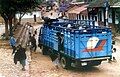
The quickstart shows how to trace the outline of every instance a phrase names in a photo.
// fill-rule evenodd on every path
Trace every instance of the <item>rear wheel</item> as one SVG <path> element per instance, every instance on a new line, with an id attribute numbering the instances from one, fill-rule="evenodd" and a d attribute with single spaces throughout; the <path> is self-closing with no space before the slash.
<path id="1" fill-rule="evenodd" d="M 64 68 L 65 69 L 70 67 L 71 65 L 70 59 L 68 59 L 65 57 L 61 57 L 61 62 L 60 60 L 62 68 Z"/>

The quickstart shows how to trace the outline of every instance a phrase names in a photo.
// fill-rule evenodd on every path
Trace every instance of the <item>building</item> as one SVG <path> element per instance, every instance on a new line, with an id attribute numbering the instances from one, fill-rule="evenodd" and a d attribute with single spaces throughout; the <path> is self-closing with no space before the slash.
<path id="1" fill-rule="evenodd" d="M 88 17 L 87 6 L 89 5 L 82 3 L 75 5 L 71 5 L 74 7 L 72 7 L 67 11 L 68 15 L 68 18 L 71 19 L 80 19 L 81 20 L 88 19 Z"/>
<path id="2" fill-rule="evenodd" d="M 97 21 L 100 26 L 106 26 L 106 22 L 108 21 L 109 25 L 109 27 L 113 27 L 111 28 L 115 30 L 120 29 L 118 23 L 119 25 L 119 20 L 120 22 L 119 17 L 120 17 L 119 14 L 120 10 L 119 12 L 120 8 L 120 0 L 108 0 L 108 6 L 107 4 L 108 9 L 108 13 L 106 15 L 106 4 L 105 6 L 106 1 L 105 3 L 106 0 L 98 0 L 91 2 L 88 7 L 88 11 L 89 13 L 88 14 L 90 18 L 91 16 L 93 20 Z M 107 17 L 108 20 L 106 20 Z"/>

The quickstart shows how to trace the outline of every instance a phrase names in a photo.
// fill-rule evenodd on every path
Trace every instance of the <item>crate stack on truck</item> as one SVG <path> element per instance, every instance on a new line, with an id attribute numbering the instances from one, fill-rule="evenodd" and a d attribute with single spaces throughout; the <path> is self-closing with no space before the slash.
<path id="1" fill-rule="evenodd" d="M 42 52 L 44 55 L 52 53 L 61 55 L 60 56 L 60 61 L 61 65 L 63 68 L 67 68 L 71 66 L 77 67 L 86 66 L 95 66 L 99 65 L 103 61 L 110 59 L 112 54 L 111 50 L 112 44 L 112 33 L 110 28 L 106 27 L 95 26 L 95 21 L 91 20 L 78 20 L 60 19 L 52 20 L 48 19 L 50 20 L 48 21 L 45 20 L 45 22 L 41 28 L 40 30 L 39 37 L 39 43 L 41 46 Z"/>

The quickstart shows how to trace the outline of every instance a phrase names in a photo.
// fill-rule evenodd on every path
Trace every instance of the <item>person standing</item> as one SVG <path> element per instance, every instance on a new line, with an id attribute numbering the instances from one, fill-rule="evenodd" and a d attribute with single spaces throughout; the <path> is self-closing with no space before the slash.
<path id="1" fill-rule="evenodd" d="M 25 71 L 26 61 L 26 52 L 25 54 L 26 50 L 26 49 L 19 44 L 17 47 L 17 51 L 14 56 L 14 62 L 16 65 L 18 60 L 22 66 L 22 70 Z"/>
<path id="2" fill-rule="evenodd" d="M 116 61 L 116 48 L 113 48 L 112 57 L 113 61 Z"/>
<path id="3" fill-rule="evenodd" d="M 16 47 L 16 38 L 15 40 L 14 36 L 11 36 L 9 41 L 10 45 L 11 46 L 13 50 L 12 54 L 14 54 L 16 49 L 15 45 Z"/>
<path id="4" fill-rule="evenodd" d="M 28 38 L 28 44 L 26 45 L 30 46 L 31 44 L 30 40 L 31 38 L 31 33 L 29 31 Z"/>
<path id="5" fill-rule="evenodd" d="M 30 38 L 31 48 L 30 46 L 30 51 L 34 50 L 35 53 L 37 47 L 36 43 L 35 34 L 32 34 L 34 35 Z"/>
<path id="6" fill-rule="evenodd" d="M 30 25 L 29 29 L 29 33 L 33 34 L 34 30 L 33 26 L 30 24 L 29 27 Z"/>
<path id="7" fill-rule="evenodd" d="M 37 35 L 37 28 L 34 32 L 35 35 Z"/>

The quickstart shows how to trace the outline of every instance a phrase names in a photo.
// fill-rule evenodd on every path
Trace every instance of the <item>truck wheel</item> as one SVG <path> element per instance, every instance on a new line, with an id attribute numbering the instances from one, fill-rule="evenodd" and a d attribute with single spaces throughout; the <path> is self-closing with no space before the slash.
<path id="1" fill-rule="evenodd" d="M 62 68 L 66 69 L 70 67 L 70 63 L 69 59 L 68 59 L 64 57 L 62 57 L 60 63 L 61 61 L 61 64 Z"/>

